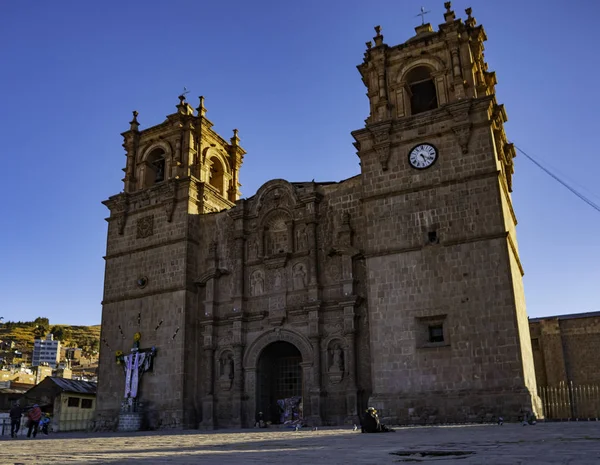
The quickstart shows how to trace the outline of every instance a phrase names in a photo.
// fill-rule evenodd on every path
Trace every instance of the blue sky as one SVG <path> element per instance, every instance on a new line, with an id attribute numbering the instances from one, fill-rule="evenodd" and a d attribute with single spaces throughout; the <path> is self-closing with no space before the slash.
<path id="1" fill-rule="evenodd" d="M 0 135 L 2 160 L 0 250 L 0 315 L 7 320 L 29 320 L 46 315 L 53 324 L 96 324 L 100 322 L 108 210 L 100 202 L 121 190 L 125 158 L 120 133 L 128 129 L 132 109 L 138 110 L 142 129 L 160 122 L 174 110 L 183 87 L 190 89 L 189 100 L 195 108 L 198 95 L 205 95 L 208 115 L 224 138 L 236 127 L 247 152 L 241 172 L 242 194 L 248 198 L 269 178 L 327 181 L 344 179 L 360 172 L 350 132 L 363 127 L 369 106 L 357 68 L 375 25 L 381 25 L 386 44 L 395 45 L 411 37 L 421 19 L 415 17 L 421 5 L 432 12 L 425 18 L 435 26 L 443 22 L 443 1 L 356 0 L 242 1 L 62 1 L 4 1 L 0 7 Z M 598 131 L 600 91 L 596 82 L 600 67 L 597 51 L 597 19 L 600 15 L 600 3 L 593 1 L 473 1 L 453 1 L 453 10 L 464 19 L 467 6 L 487 31 L 486 60 L 498 76 L 497 96 L 510 117 L 506 127 L 508 138 L 600 204 Z M 528 310 L 530 317 L 599 310 L 600 248 L 595 236 L 600 229 L 600 215 L 520 155 L 516 160 L 513 200 L 519 222 L 518 233 Z"/>

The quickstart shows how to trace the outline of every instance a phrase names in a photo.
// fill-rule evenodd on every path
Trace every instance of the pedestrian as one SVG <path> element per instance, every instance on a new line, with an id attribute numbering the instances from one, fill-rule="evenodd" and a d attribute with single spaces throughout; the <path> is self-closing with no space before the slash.
<path id="1" fill-rule="evenodd" d="M 11 438 L 15 438 L 19 430 L 23 411 L 18 401 L 14 403 L 14 404 L 10 411 L 11 427 Z"/>
<path id="2" fill-rule="evenodd" d="M 39 426 L 42 432 L 46 435 L 48 435 L 49 427 L 51 421 L 49 413 L 44 413 L 39 423 Z"/>
<path id="3" fill-rule="evenodd" d="M 27 412 L 28 420 L 28 430 L 27 437 L 30 438 L 33 431 L 33 438 L 37 436 L 39 422 L 41 418 L 42 414 L 41 410 L 38 404 L 34 404 L 32 408 Z"/>

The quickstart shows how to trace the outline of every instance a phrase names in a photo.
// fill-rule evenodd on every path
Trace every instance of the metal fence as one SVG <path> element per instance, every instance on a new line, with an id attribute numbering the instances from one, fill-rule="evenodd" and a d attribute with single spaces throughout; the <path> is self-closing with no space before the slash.
<path id="1" fill-rule="evenodd" d="M 538 387 L 538 393 L 542 401 L 545 418 L 551 420 L 598 420 L 600 417 L 600 386 L 596 385 L 575 385 L 572 383 L 562 383 L 558 386 L 542 386 Z"/>

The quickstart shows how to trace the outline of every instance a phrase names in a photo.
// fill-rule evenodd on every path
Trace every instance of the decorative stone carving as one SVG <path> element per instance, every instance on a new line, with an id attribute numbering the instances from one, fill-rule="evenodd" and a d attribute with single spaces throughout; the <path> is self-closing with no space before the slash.
<path id="1" fill-rule="evenodd" d="M 391 123 L 385 123 L 377 124 L 376 128 L 371 129 L 371 133 L 373 142 L 373 147 L 377 154 L 379 160 L 384 171 L 388 169 L 388 163 L 390 154 L 391 142 L 390 137 Z"/>
<path id="2" fill-rule="evenodd" d="M 471 132 L 471 127 L 472 127 L 471 123 L 467 123 L 462 125 L 452 127 L 452 130 L 461 148 L 462 153 L 464 154 L 468 153 L 468 146 L 470 138 Z"/>
<path id="3" fill-rule="evenodd" d="M 247 256 L 248 260 L 254 260 L 258 258 L 259 256 L 259 247 L 258 238 L 255 237 L 248 241 L 247 246 L 248 250 L 247 252 Z"/>
<path id="4" fill-rule="evenodd" d="M 276 269 L 273 275 L 273 289 L 278 290 L 282 288 L 284 281 L 285 277 L 284 276 L 284 270 L 280 269 Z"/>
<path id="5" fill-rule="evenodd" d="M 264 276 L 262 270 L 257 270 L 252 273 L 250 280 L 251 292 L 251 296 L 258 296 L 264 294 Z"/>
<path id="6" fill-rule="evenodd" d="M 339 281 L 341 277 L 341 271 L 340 260 L 339 256 L 334 256 L 336 257 L 332 257 L 330 262 L 327 268 L 327 274 L 331 281 Z"/>
<path id="7" fill-rule="evenodd" d="M 153 235 L 153 230 L 154 218 L 153 214 L 148 216 L 142 217 L 137 220 L 137 231 L 136 238 L 140 239 L 149 237 Z"/>
<path id="8" fill-rule="evenodd" d="M 303 227 L 299 227 L 296 231 L 296 246 L 295 250 L 298 251 L 303 251 L 307 249 L 308 244 L 308 240 L 305 226 L 301 226 Z"/>
<path id="9" fill-rule="evenodd" d="M 230 390 L 231 388 L 234 377 L 234 365 L 233 354 L 228 351 L 222 353 L 221 358 L 219 362 L 220 373 L 219 380 L 219 384 L 222 390 Z"/>
<path id="10" fill-rule="evenodd" d="M 119 195 L 114 198 L 114 202 L 113 213 L 117 218 L 118 233 L 121 235 L 124 233 L 124 229 L 126 222 L 129 209 L 129 197 L 124 193 Z"/>
<path id="11" fill-rule="evenodd" d="M 344 352 L 339 342 L 333 342 L 330 347 L 331 347 L 328 353 L 328 373 L 330 381 L 335 384 L 339 383 L 342 379 L 344 375 L 345 371 L 345 361 Z"/>
<path id="12" fill-rule="evenodd" d="M 292 270 L 293 278 L 293 286 L 294 290 L 298 290 L 306 288 L 306 269 L 303 263 L 298 263 L 293 266 Z"/>

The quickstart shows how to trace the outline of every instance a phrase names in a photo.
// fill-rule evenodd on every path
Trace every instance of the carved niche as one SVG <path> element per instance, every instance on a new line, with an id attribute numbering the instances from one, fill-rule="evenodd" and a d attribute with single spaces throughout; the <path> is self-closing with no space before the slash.
<path id="1" fill-rule="evenodd" d="M 345 356 L 342 342 L 337 339 L 330 341 L 327 353 L 328 369 L 328 376 L 332 384 L 336 384 L 342 381 L 345 371 Z"/>
<path id="2" fill-rule="evenodd" d="M 298 290 L 305 289 L 307 282 L 307 276 L 306 267 L 303 262 L 298 262 L 292 267 L 292 271 L 293 289 Z"/>
<path id="3" fill-rule="evenodd" d="M 298 226 L 295 232 L 295 251 L 304 251 L 308 249 L 308 238 L 305 224 L 300 226 Z"/>
<path id="4" fill-rule="evenodd" d="M 255 270 L 250 277 L 250 290 L 251 296 L 259 296 L 264 294 L 265 287 L 264 274 L 263 270 Z"/>
<path id="5" fill-rule="evenodd" d="M 235 373 L 234 372 L 234 364 L 233 353 L 228 350 L 222 353 L 219 360 L 219 384 L 221 389 L 226 391 L 230 390 L 232 385 Z"/>
<path id="6" fill-rule="evenodd" d="M 282 213 L 279 212 L 270 218 L 265 227 L 264 234 L 264 238 L 265 256 L 270 256 L 285 253 L 290 251 L 290 247 L 288 233 L 288 228 L 287 224 L 288 218 Z"/>

